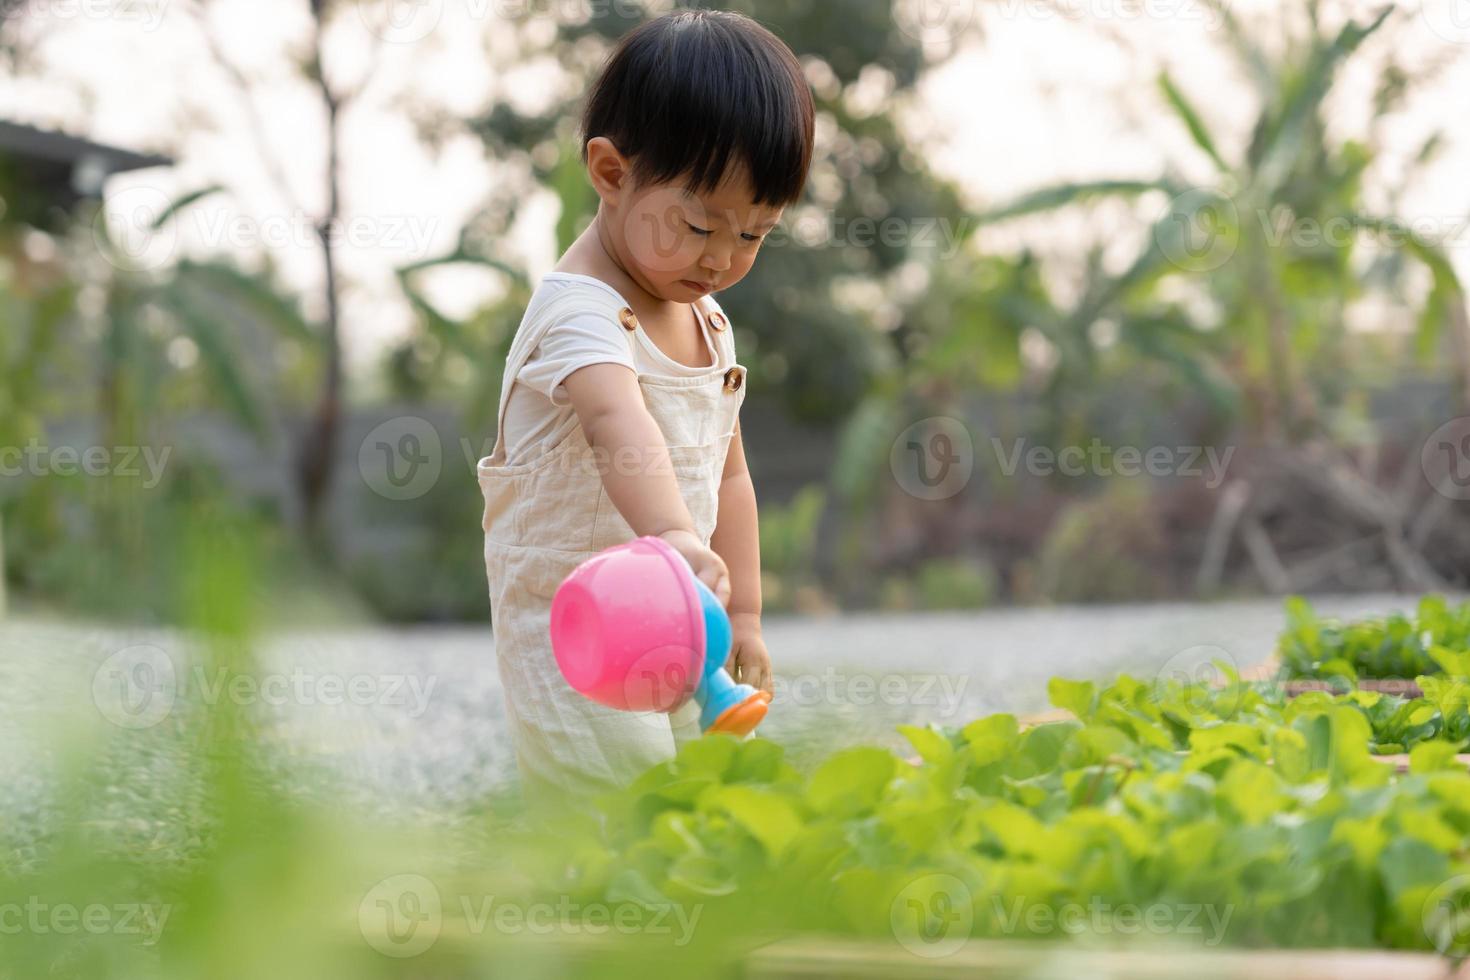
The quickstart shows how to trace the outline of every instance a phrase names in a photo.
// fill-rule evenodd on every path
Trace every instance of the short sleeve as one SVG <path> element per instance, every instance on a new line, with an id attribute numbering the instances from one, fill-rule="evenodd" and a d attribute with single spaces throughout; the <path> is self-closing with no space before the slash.
<path id="1" fill-rule="evenodd" d="M 565 378 L 580 368 L 599 363 L 610 363 L 623 365 L 636 372 L 637 368 L 622 326 L 602 312 L 589 309 L 585 312 L 567 313 L 551 324 L 515 380 L 542 393 L 555 405 L 565 406 L 571 403 L 564 386 Z"/>

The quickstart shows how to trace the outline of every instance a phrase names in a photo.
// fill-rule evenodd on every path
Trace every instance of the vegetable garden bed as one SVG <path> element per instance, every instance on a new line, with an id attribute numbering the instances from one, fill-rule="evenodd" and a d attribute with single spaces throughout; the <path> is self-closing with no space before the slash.
<path id="1" fill-rule="evenodd" d="M 689 959 L 677 945 L 644 943 L 627 936 L 529 936 L 488 939 L 449 927 L 427 953 L 428 976 L 482 975 L 483 964 L 493 963 L 496 975 L 550 975 L 559 977 L 636 978 L 695 974 L 688 969 L 697 960 L 697 975 L 714 980 L 809 980 L 820 977 L 862 978 L 1032 980 L 1236 980 L 1470 980 L 1470 964 L 1454 964 L 1435 954 L 1364 949 L 1249 950 L 1225 949 L 1202 951 L 1184 948 L 1100 948 L 1072 943 L 997 939 L 967 940 L 932 951 L 899 943 L 820 933 L 758 943 L 740 943 L 718 952 L 704 951 Z"/>
<path id="2" fill-rule="evenodd" d="M 554 880 L 577 896 L 651 910 L 698 907 L 711 944 L 700 963 L 705 972 L 750 977 L 973 975 L 1047 977 L 1449 977 L 1470 948 L 1470 754 L 1470 683 L 1448 670 L 1417 676 L 1419 698 L 1359 689 L 1287 691 L 1278 683 L 1241 678 L 1227 670 L 1220 684 L 1120 676 L 1109 684 L 1054 678 L 1047 689 L 1057 712 L 1025 721 L 998 713 L 957 728 L 899 727 L 912 746 L 911 766 L 890 750 L 859 746 L 834 753 L 807 775 L 792 769 L 773 742 L 713 737 L 698 740 L 601 803 L 597 820 L 543 827 L 553 859 L 529 880 Z M 1205 936 L 1174 913 L 1207 911 L 1214 931 Z M 1161 928 L 1138 936 L 1138 917 L 1160 912 Z M 1090 910 L 1080 929 L 1061 924 L 1077 908 Z M 1286 639 L 1302 642 L 1305 619 L 1296 618 Z M 1434 643 L 1436 663 L 1455 663 Z"/>
<path id="3" fill-rule="evenodd" d="M 1453 969 L 1438 955 L 1355 950 L 1253 951 L 1225 950 L 1204 953 L 1161 950 L 1105 950 L 1066 948 L 1038 948 L 1038 943 L 972 940 L 944 957 L 924 957 L 889 944 L 817 937 L 783 941 L 763 948 L 748 956 L 742 976 L 751 980 L 808 980 L 815 977 L 879 978 L 1025 978 L 1036 980 L 1170 980 L 1352 980 L 1467 980 L 1470 968 Z"/>
<path id="4" fill-rule="evenodd" d="M 1350 686 L 1354 689 L 1409 699 L 1422 698 L 1424 693 L 1416 681 L 1389 679 L 1382 680 L 1360 680 Z M 1339 693 L 1344 691 L 1344 687 L 1340 682 L 1319 680 L 1288 680 L 1281 683 L 1284 693 L 1291 697 L 1311 692 Z"/>
<path id="5" fill-rule="evenodd" d="M 1420 696 L 1417 678 L 1425 675 L 1470 678 L 1470 601 L 1453 607 L 1443 597 L 1430 595 L 1421 599 L 1413 616 L 1396 614 L 1349 623 L 1320 619 L 1304 599 L 1296 598 L 1287 602 L 1287 623 L 1272 661 L 1278 679 L 1291 690 L 1323 689 L 1312 685 L 1346 686 L 1409 697 Z"/>
<path id="6" fill-rule="evenodd" d="M 1112 910 L 1081 931 L 1093 937 L 1119 933 L 1118 910 L 1208 908 L 1222 911 L 1219 932 L 1208 944 L 1186 929 L 1165 930 L 1169 963 L 1191 951 L 1215 957 L 1213 946 L 1325 950 L 1337 947 L 1449 948 L 1459 934 L 1459 916 L 1436 921 L 1436 902 L 1470 893 L 1470 778 L 1453 742 L 1427 736 L 1397 759 L 1372 757 L 1375 725 L 1390 724 L 1403 705 L 1377 711 L 1382 696 L 1313 694 L 1276 704 L 1242 682 L 1220 690 L 1122 677 L 1109 686 L 1054 679 L 1052 700 L 1077 718 L 1024 728 L 1011 715 L 991 715 L 956 730 L 904 727 L 920 762 L 910 767 L 885 749 L 863 747 L 836 752 L 807 777 L 790 770 L 771 743 L 708 738 L 686 745 L 675 760 L 650 770 L 629 790 L 605 801 L 605 820 L 591 836 L 562 846 L 571 863 L 562 880 L 650 908 L 697 903 L 717 935 L 748 930 L 786 936 L 833 932 L 905 949 L 945 940 L 955 947 L 942 957 L 999 957 L 1001 974 L 1013 953 L 984 941 L 1041 940 L 1021 945 L 1043 964 L 1053 941 L 1069 938 L 1056 924 L 1062 908 L 1093 905 Z M 1262 956 L 1251 973 L 1299 975 L 1298 958 Z M 751 956 L 769 976 L 804 968 L 769 950 Z M 1202 960 L 1198 971 L 1234 970 L 1244 959 Z M 1410 958 L 1390 975 L 1410 976 L 1423 965 Z M 1369 972 L 1388 961 L 1368 956 Z"/>

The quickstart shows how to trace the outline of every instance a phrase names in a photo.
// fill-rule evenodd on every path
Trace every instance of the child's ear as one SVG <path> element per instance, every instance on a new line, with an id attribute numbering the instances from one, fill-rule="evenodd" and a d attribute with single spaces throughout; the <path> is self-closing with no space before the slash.
<path id="1" fill-rule="evenodd" d="M 588 177 L 594 189 L 605 204 L 616 205 L 630 178 L 631 167 L 629 161 L 608 138 L 599 136 L 589 140 L 586 148 Z"/>

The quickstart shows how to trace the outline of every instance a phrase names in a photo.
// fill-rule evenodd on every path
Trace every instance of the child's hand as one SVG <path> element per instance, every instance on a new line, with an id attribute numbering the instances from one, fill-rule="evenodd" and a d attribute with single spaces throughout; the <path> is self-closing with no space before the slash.
<path id="1" fill-rule="evenodd" d="M 762 636 L 759 614 L 732 614 L 732 646 L 726 669 L 736 681 L 748 684 L 773 695 L 773 675 L 770 657 Z"/>
<path id="2" fill-rule="evenodd" d="M 710 588 L 723 607 L 727 607 L 731 596 L 731 588 L 728 570 L 724 561 L 716 552 L 705 546 L 693 532 L 681 528 L 664 532 L 658 536 L 675 548 L 689 563 L 697 578 Z"/>

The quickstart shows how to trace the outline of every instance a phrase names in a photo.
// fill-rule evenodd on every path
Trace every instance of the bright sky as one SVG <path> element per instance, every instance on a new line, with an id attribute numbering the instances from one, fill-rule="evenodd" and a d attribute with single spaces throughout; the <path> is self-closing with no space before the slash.
<path id="1" fill-rule="evenodd" d="M 0 75 L 0 116 L 131 147 L 169 152 L 178 167 L 116 178 L 109 186 L 109 213 L 135 226 L 179 193 L 220 182 L 231 190 L 201 204 L 162 234 L 133 235 L 142 262 L 231 250 L 256 263 L 268 251 L 288 286 L 313 298 L 320 292 L 320 257 L 310 238 L 310 218 L 324 201 L 321 107 L 282 52 L 301 45 L 309 30 L 305 0 L 213 0 L 211 21 L 235 65 L 248 76 L 269 155 L 278 161 L 291 198 L 282 193 L 261 162 L 241 96 L 209 53 L 187 0 L 33 0 L 38 73 L 20 79 Z M 977 208 L 1058 180 L 1157 176 L 1169 161 L 1190 179 L 1209 180 L 1211 166 L 1157 99 L 1154 78 L 1167 66 L 1221 139 L 1227 159 L 1246 141 L 1254 104 L 1201 0 L 982 0 L 972 13 L 957 0 L 912 0 L 942 4 L 968 22 L 957 56 L 930 72 L 904 116 L 940 171 L 958 181 Z M 328 33 L 328 71 L 345 86 L 363 77 L 374 32 L 389 38 L 363 97 L 344 118 L 344 311 L 349 359 L 362 367 L 409 329 L 411 318 L 391 276 L 393 268 L 450 250 L 461 227 L 505 172 L 472 137 L 458 135 L 433 154 L 416 139 L 409 117 L 471 113 L 496 97 L 531 105 L 557 85 L 558 71 L 540 65 L 509 76 L 493 67 L 510 60 L 514 38 L 495 12 L 596 10 L 612 0 L 384 0 L 369 13 L 348 9 Z M 1441 229 L 1462 275 L 1470 276 L 1463 225 L 1470 208 L 1470 140 L 1461 93 L 1470 91 L 1470 8 L 1456 0 L 1431 0 L 1400 11 L 1399 57 L 1447 61 L 1440 80 L 1382 128 L 1390 150 L 1369 175 L 1376 194 L 1400 188 L 1399 213 Z M 1023 232 L 1063 254 L 1099 237 L 1099 217 L 1117 260 L 1137 244 L 1136 222 L 1105 212 L 1090 224 L 1079 216 L 1051 217 L 985 231 L 983 248 L 1012 247 Z M 1362 134 L 1380 50 L 1370 41 L 1363 60 L 1341 76 L 1331 119 L 1339 137 Z M 543 198 L 527 204 L 516 239 L 538 273 L 551 265 L 555 203 Z M 450 312 L 467 313 L 492 293 L 493 281 L 475 270 L 444 270 L 431 281 L 433 295 Z M 1403 188 L 1402 163 L 1434 128 L 1446 129 L 1448 149 L 1425 178 Z M 1274 17 L 1266 0 L 1232 0 L 1237 15 Z M 1348 1 L 1327 9 L 1363 13 L 1372 5 Z M 555 24 L 543 15 L 530 30 L 550 32 Z"/>

